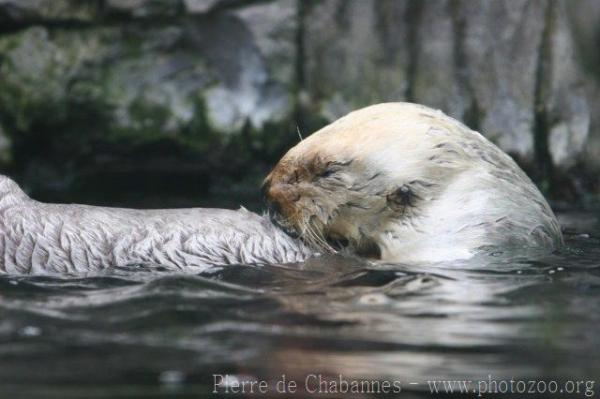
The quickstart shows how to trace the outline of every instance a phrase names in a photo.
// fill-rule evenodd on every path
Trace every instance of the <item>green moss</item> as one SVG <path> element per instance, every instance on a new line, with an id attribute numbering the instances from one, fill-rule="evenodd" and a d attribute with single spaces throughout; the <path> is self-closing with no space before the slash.
<path id="1" fill-rule="evenodd" d="M 223 137 L 209 127 L 206 105 L 201 93 L 196 93 L 193 102 L 193 107 L 194 111 L 192 120 L 185 126 L 181 129 L 180 139 L 183 144 L 188 146 L 195 151 L 202 152 L 209 151 L 213 147 L 223 144 Z"/>
<path id="2" fill-rule="evenodd" d="M 127 141 L 131 145 L 138 145 L 145 142 L 154 141 L 163 137 L 163 133 L 166 122 L 169 116 L 169 110 L 162 106 L 145 102 L 144 99 L 138 97 L 132 101 L 127 110 L 131 119 L 133 122 L 126 127 L 120 126 L 116 124 L 107 131 L 106 139 L 113 141 Z"/>
<path id="3" fill-rule="evenodd" d="M 75 187 L 73 182 L 86 181 L 106 168 L 106 164 L 119 165 L 110 176 L 128 173 L 132 176 L 146 175 L 147 167 L 171 171 L 173 167 L 183 176 L 190 173 L 201 181 L 205 190 L 215 170 L 219 170 L 219 176 L 241 181 L 251 176 L 255 184 L 269 166 L 291 145 L 298 141 L 295 124 L 288 118 L 280 122 L 269 122 L 259 129 L 247 122 L 242 128 L 219 131 L 210 125 L 206 102 L 208 88 L 220 83 L 199 55 L 186 49 L 172 48 L 167 44 L 176 38 L 173 30 L 154 30 L 148 34 L 134 27 L 116 28 L 93 27 L 85 29 L 34 28 L 0 38 L 0 123 L 11 136 L 15 150 L 17 170 L 32 169 L 62 179 L 65 186 Z M 42 176 L 32 185 L 43 186 L 47 179 Z M 186 87 L 187 82 L 195 82 L 193 88 Z"/>

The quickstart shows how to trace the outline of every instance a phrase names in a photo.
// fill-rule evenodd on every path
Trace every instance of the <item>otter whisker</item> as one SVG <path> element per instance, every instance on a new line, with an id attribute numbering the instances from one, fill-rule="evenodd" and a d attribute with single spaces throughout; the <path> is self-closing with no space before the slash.
<path id="1" fill-rule="evenodd" d="M 308 225 L 309 229 L 317 240 L 320 245 L 320 247 L 331 253 L 337 253 L 337 252 L 327 241 L 324 236 L 322 229 L 317 227 L 313 221 L 315 220 L 314 218 L 310 218 L 308 222 Z"/>
<path id="2" fill-rule="evenodd" d="M 299 221 L 298 226 L 300 233 L 300 237 L 306 242 L 313 247 L 320 250 L 331 253 L 335 253 L 337 252 L 325 239 L 323 235 L 322 230 L 317 227 L 312 221 L 310 217 L 306 217 Z"/>
<path id="3" fill-rule="evenodd" d="M 301 225 L 301 236 L 314 247 L 319 248 L 321 248 L 318 238 L 316 234 L 312 229 L 307 219 L 303 219 Z"/>
<path id="4" fill-rule="evenodd" d="M 299 126 L 297 126 L 297 133 L 299 137 L 300 141 L 303 141 L 303 138 L 299 128 Z"/>

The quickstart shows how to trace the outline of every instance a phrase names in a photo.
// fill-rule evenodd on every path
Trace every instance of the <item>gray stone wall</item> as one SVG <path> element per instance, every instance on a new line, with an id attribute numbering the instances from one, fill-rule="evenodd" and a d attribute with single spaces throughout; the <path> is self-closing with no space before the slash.
<path id="1" fill-rule="evenodd" d="M 237 193 L 256 192 L 262 174 L 297 138 L 298 129 L 305 135 L 355 108 L 384 101 L 413 101 L 439 108 L 477 129 L 516 158 L 549 196 L 587 201 L 599 193 L 597 172 L 600 167 L 599 107 L 600 103 L 600 3 L 593 0 L 503 0 L 485 1 L 441 0 L 431 1 L 407 0 L 0 0 L 0 164 L 33 191 L 60 200 L 86 191 L 95 199 L 116 181 L 148 182 L 139 192 L 150 188 L 209 196 L 217 192 L 232 197 L 232 186 L 248 184 Z"/>

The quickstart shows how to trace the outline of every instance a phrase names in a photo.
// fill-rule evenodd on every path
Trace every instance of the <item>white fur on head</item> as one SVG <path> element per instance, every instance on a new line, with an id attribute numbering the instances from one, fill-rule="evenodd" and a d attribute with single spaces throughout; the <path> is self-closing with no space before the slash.
<path id="1" fill-rule="evenodd" d="M 469 257 L 480 248 L 502 244 L 554 247 L 561 244 L 562 238 L 555 217 L 541 194 L 511 158 L 478 133 L 442 113 L 420 105 L 405 103 L 388 103 L 371 106 L 351 113 L 320 130 L 298 144 L 285 155 L 267 179 L 267 196 L 278 205 L 285 220 L 294 227 L 307 241 L 324 249 L 331 250 L 326 239 L 346 241 L 358 252 L 371 252 L 375 247 L 378 256 L 389 261 L 424 260 L 438 260 Z"/>

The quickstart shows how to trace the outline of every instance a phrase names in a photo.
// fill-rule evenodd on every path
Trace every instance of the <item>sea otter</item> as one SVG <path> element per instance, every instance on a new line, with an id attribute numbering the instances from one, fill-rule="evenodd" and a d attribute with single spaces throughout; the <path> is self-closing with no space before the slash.
<path id="1" fill-rule="evenodd" d="M 554 249 L 562 244 L 562 235 L 555 216 L 542 194 L 511 158 L 483 136 L 439 111 L 411 103 L 383 103 L 354 111 L 315 133 L 291 149 L 279 162 L 264 182 L 264 191 L 276 210 L 277 219 L 283 227 L 295 231 L 306 242 L 324 252 L 335 252 L 340 246 L 362 255 L 391 262 L 436 261 L 468 258 L 481 251 L 496 248 L 531 248 Z"/>
<path id="2" fill-rule="evenodd" d="M 203 209 L 137 210 L 77 205 L 45 204 L 31 199 L 9 178 L 0 175 L 0 273 L 78 273 L 131 264 L 158 264 L 172 269 L 197 270 L 215 265 L 242 263 L 285 263 L 300 262 L 319 254 L 335 252 L 344 246 L 344 252 L 392 262 L 433 261 L 467 258 L 484 249 L 530 247 L 553 249 L 562 243 L 561 232 L 555 217 L 542 195 L 511 158 L 482 136 L 442 113 L 419 105 L 404 103 L 392 103 L 371 106 L 351 113 L 303 140 L 285 155 L 264 181 L 266 197 L 275 205 L 276 212 L 271 219 L 245 210 Z"/>

